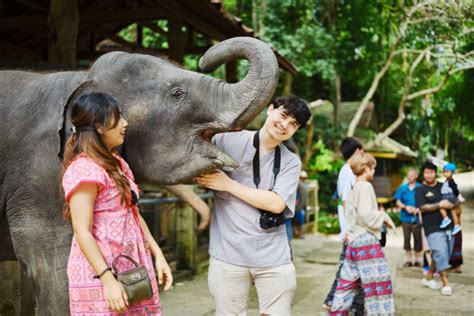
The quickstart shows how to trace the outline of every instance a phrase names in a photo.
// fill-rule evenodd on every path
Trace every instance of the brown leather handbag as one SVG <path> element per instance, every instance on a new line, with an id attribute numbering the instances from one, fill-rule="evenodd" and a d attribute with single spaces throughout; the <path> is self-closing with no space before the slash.
<path id="1" fill-rule="evenodd" d="M 121 283 L 124 288 L 127 295 L 129 304 L 133 304 L 142 300 L 152 297 L 153 292 L 147 268 L 144 266 L 139 266 L 135 260 L 129 256 L 122 254 L 116 257 L 115 257 L 112 263 L 113 272 L 117 280 Z M 118 272 L 116 265 L 119 258 L 124 258 L 128 260 L 134 264 L 135 268 L 122 272 Z"/>

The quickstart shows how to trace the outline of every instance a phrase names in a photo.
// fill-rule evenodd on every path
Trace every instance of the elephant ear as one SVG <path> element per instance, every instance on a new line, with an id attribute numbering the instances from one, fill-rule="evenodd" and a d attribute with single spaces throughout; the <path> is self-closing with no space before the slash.
<path id="1" fill-rule="evenodd" d="M 78 96 L 87 91 L 94 89 L 94 82 L 91 78 L 90 80 L 85 81 L 78 85 L 72 92 L 67 99 L 63 107 L 62 112 L 61 120 L 59 123 L 59 129 L 58 131 L 60 139 L 60 146 L 58 156 L 62 161 L 64 153 L 67 138 L 71 135 L 71 131 L 66 128 L 71 125 L 70 122 L 70 114 L 71 106 L 74 101 Z"/>

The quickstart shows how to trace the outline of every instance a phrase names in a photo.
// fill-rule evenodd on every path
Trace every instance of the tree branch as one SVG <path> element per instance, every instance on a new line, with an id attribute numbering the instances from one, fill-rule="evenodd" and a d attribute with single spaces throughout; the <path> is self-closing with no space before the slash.
<path id="1" fill-rule="evenodd" d="M 466 70 L 473 69 L 474 69 L 474 63 L 471 63 L 471 64 L 460 67 L 454 69 L 449 72 L 449 75 L 453 75 L 455 73 Z"/>
<path id="2" fill-rule="evenodd" d="M 432 88 L 424 89 L 408 95 L 407 100 L 408 101 L 410 101 L 418 97 L 439 92 L 445 85 L 451 76 L 450 71 L 448 71 L 442 81 L 438 86 Z"/>
<path id="3" fill-rule="evenodd" d="M 437 1 L 426 1 L 417 4 L 410 8 L 406 14 L 405 18 L 401 21 L 398 30 L 398 34 L 391 48 L 387 59 L 384 65 L 375 76 L 369 89 L 365 95 L 358 108 L 348 127 L 347 136 L 353 136 L 355 132 L 356 128 L 362 117 L 362 115 L 368 103 L 373 96 L 377 89 L 381 79 L 386 73 L 392 63 L 395 56 L 399 51 L 396 49 L 404 36 L 410 21 L 416 12 L 426 7 L 437 3 Z"/>
<path id="4" fill-rule="evenodd" d="M 409 9 L 400 23 L 398 29 L 398 33 L 385 63 L 375 76 L 369 89 L 362 100 L 357 110 L 348 127 L 347 136 L 353 136 L 368 103 L 375 93 L 382 77 L 385 75 L 393 61 L 394 57 L 406 52 L 419 54 L 411 67 L 405 82 L 404 94 L 399 105 L 399 116 L 396 121 L 387 128 L 381 135 L 377 136 L 379 140 L 383 139 L 386 135 L 390 135 L 401 123 L 404 119 L 404 109 L 407 102 L 417 97 L 439 91 L 453 73 L 466 69 L 474 68 L 470 65 L 458 68 L 460 70 L 451 70 L 447 72 L 443 81 L 440 86 L 424 90 L 409 94 L 411 87 L 413 74 L 418 65 L 420 64 L 426 54 L 436 47 L 453 47 L 453 44 L 444 42 L 444 43 L 428 47 L 422 51 L 402 49 L 396 49 L 403 38 L 408 27 L 409 26 L 431 20 L 452 20 L 451 16 L 458 17 L 458 21 L 462 15 L 459 10 L 449 10 L 455 3 L 451 2 L 425 1 L 416 4 Z M 468 57 L 471 53 L 463 57 L 455 52 L 449 57 L 458 58 L 464 58 L 466 62 Z M 426 16 L 421 18 L 416 18 L 418 12 Z M 441 58 L 441 53 L 436 56 Z"/>

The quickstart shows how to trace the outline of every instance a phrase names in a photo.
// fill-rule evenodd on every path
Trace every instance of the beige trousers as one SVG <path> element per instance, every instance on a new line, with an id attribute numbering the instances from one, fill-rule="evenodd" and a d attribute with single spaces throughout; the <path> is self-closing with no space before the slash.
<path id="1" fill-rule="evenodd" d="M 210 262 L 208 278 L 209 289 L 216 306 L 216 316 L 246 316 L 249 291 L 253 281 L 257 290 L 260 313 L 275 316 L 286 316 L 291 315 L 291 306 L 296 288 L 296 275 L 293 263 L 275 267 L 267 268 L 249 268 L 228 264 L 211 257 Z"/>

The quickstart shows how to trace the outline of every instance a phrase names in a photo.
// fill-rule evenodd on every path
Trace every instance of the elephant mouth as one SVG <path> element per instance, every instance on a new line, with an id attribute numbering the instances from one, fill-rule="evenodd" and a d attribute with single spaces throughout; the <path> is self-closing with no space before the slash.
<path id="1" fill-rule="evenodd" d="M 233 169 L 240 167 L 236 160 L 229 156 L 229 155 L 212 143 L 212 138 L 217 134 L 232 131 L 228 128 L 223 126 L 215 125 L 204 129 L 200 133 L 200 139 L 202 140 L 202 144 L 206 151 L 205 157 L 211 161 L 215 168 L 222 169 L 227 167 Z"/>

